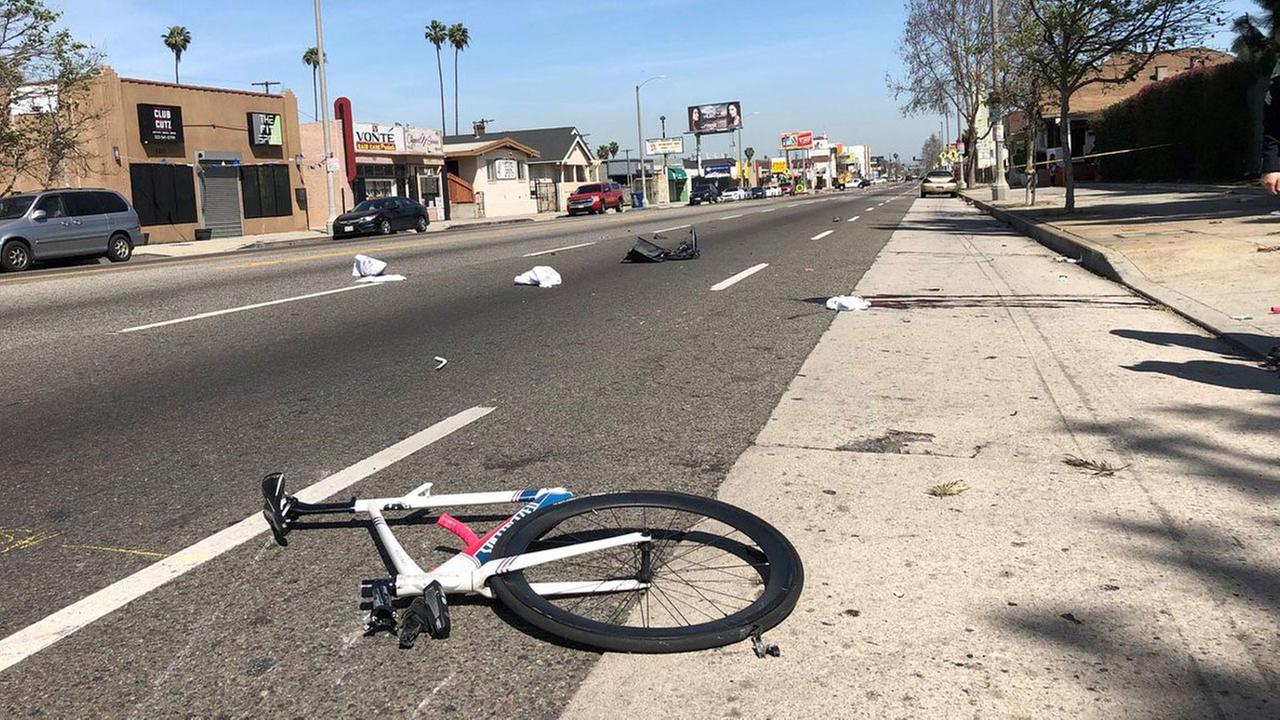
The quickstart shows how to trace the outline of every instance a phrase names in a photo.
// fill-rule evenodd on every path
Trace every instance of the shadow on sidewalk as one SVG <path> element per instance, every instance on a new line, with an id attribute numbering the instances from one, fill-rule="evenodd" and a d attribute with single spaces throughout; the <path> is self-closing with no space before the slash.
<path id="1" fill-rule="evenodd" d="M 1216 355 L 1219 359 L 1176 362 L 1150 360 L 1123 367 L 1131 371 L 1159 373 L 1185 380 L 1232 389 L 1259 391 L 1268 394 L 1280 394 L 1280 374 L 1255 366 L 1252 359 L 1234 351 L 1226 344 L 1214 338 L 1190 333 L 1153 332 L 1127 329 L 1111 330 L 1112 335 L 1164 347 L 1182 347 Z M 1245 339 L 1257 339 L 1260 345 L 1278 342 L 1275 338 L 1262 335 L 1241 335 Z"/>
<path id="2" fill-rule="evenodd" d="M 1029 208 L 1014 206 L 1003 208 L 1008 211 L 1044 222 L 1067 222 L 1074 225 L 1139 225 L 1183 222 L 1201 220 L 1215 221 L 1240 220 L 1251 223 L 1272 223 L 1280 232 L 1280 218 L 1268 213 L 1280 208 L 1280 202 L 1261 195 L 1247 195 L 1213 194 L 1195 197 L 1169 199 L 1166 194 L 1154 191 L 1124 190 L 1088 188 L 1092 192 L 1080 195 L 1080 203 L 1075 212 L 1069 213 L 1061 208 Z M 1100 200 L 1103 204 L 1092 204 L 1090 195 Z M 1097 198 L 1100 194 L 1114 197 Z M 1132 199 L 1136 197 L 1149 197 L 1150 199 Z"/>
<path id="3" fill-rule="evenodd" d="M 1274 718 L 1280 716 L 1280 692 L 1273 675 L 1278 644 L 1270 627 L 1237 627 L 1236 641 L 1251 648 L 1252 661 L 1237 664 L 1259 672 L 1244 672 L 1209 653 L 1193 656 L 1198 639 L 1185 640 L 1174 622 L 1194 627 L 1202 624 L 1192 608 L 1174 604 L 1158 613 L 1150 611 L 1170 600 L 1156 596 L 1139 600 L 1125 578 L 1115 578 L 1116 584 L 1097 587 L 1095 599 L 1049 607 L 1038 612 L 1016 609 L 996 615 L 995 621 L 1025 636 L 1061 647 L 1066 658 L 1078 658 L 1095 667 L 1073 675 L 1082 686 L 1102 694 L 1127 693 L 1136 702 L 1158 700 L 1164 718 Z M 1241 541 L 1214 528 L 1192 522 L 1173 527 L 1159 523 L 1123 519 L 1103 522 L 1118 543 L 1142 537 L 1140 546 L 1119 549 L 1162 576 L 1168 571 L 1203 583 L 1209 596 L 1232 596 L 1274 618 L 1280 607 L 1280 568 L 1229 560 L 1241 553 Z M 1107 668 L 1123 668 L 1130 673 L 1139 673 L 1147 682 L 1118 684 Z M 1205 619 L 1216 624 L 1226 619 L 1215 617 Z M 1188 676 L 1192 683 L 1178 680 Z"/>

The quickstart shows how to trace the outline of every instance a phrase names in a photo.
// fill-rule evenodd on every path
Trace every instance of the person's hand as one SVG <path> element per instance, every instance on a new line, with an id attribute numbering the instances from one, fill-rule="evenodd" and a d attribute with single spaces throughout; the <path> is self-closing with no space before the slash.
<path id="1" fill-rule="evenodd" d="M 1269 192 L 1274 195 L 1280 195 L 1280 172 L 1270 172 L 1262 175 L 1261 184 Z"/>

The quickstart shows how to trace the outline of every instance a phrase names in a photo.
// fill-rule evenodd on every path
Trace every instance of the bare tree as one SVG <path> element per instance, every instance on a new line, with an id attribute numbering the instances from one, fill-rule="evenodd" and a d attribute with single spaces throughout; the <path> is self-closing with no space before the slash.
<path id="1" fill-rule="evenodd" d="M 1070 107 L 1073 94 L 1094 83 L 1130 83 L 1158 53 L 1199 43 L 1217 22 L 1220 0 L 1020 0 L 1024 5 L 1029 37 L 1034 39 L 1020 47 L 1027 69 L 1043 80 L 1056 103 L 1062 135 L 1066 188 L 1066 207 L 1069 211 L 1075 208 L 1075 190 L 1070 127 Z M 1103 65 L 1109 61 L 1115 72 L 1103 72 Z"/>
<path id="2" fill-rule="evenodd" d="M 0 0 L 0 108 L 0 194 L 9 194 L 24 177 L 49 188 L 72 170 L 86 167 L 92 156 L 83 142 L 101 118 L 99 114 L 88 110 L 87 97 L 90 85 L 100 69 L 100 56 L 85 44 L 75 41 L 68 31 L 55 28 L 60 14 L 48 9 L 38 0 Z"/>
<path id="3" fill-rule="evenodd" d="M 949 114 L 954 107 L 967 125 L 964 136 L 967 147 L 972 149 L 977 138 L 974 128 L 977 115 L 988 92 L 990 0 L 907 0 L 907 16 L 899 46 L 899 53 L 906 73 L 901 79 L 887 78 L 887 83 L 896 98 L 907 98 L 901 110 L 908 115 L 931 114 Z M 965 160 L 966 177 L 971 186 L 975 180 L 977 153 L 970 151 Z"/>

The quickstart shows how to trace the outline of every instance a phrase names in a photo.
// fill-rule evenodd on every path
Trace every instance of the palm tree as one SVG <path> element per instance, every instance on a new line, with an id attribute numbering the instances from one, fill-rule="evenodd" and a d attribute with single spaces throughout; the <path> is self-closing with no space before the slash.
<path id="1" fill-rule="evenodd" d="M 455 135 L 459 133 L 459 123 L 458 119 L 459 113 L 458 90 L 458 54 L 469 45 L 470 38 L 469 31 L 462 23 L 456 23 L 448 27 L 448 40 L 455 50 Z"/>
<path id="2" fill-rule="evenodd" d="M 1258 5 L 1263 9 L 1263 15 L 1259 18 L 1246 14 L 1237 18 L 1232 26 L 1237 36 L 1231 48 L 1240 58 L 1248 62 L 1254 62 L 1270 68 L 1280 47 L 1280 3 L 1276 0 L 1256 0 Z"/>
<path id="3" fill-rule="evenodd" d="M 620 149 L 619 145 L 617 141 L 611 141 L 609 144 L 609 152 L 611 158 L 615 158 Z"/>
<path id="4" fill-rule="evenodd" d="M 319 107 L 318 88 L 318 80 L 317 76 L 320 63 L 320 56 L 318 48 L 313 46 L 305 51 L 302 57 L 303 63 L 312 69 L 313 75 L 313 96 L 315 112 L 314 118 L 318 119 L 320 115 Z"/>
<path id="5" fill-rule="evenodd" d="M 749 146 L 744 149 L 743 153 L 746 159 L 748 168 L 750 166 L 752 159 L 755 155 L 755 151 L 753 147 Z M 748 179 L 751 177 L 748 175 Z"/>
<path id="6" fill-rule="evenodd" d="M 610 146 L 607 144 L 601 144 L 597 149 L 596 154 L 598 159 L 603 160 L 608 160 L 610 156 Z"/>
<path id="7" fill-rule="evenodd" d="M 440 52 L 444 44 L 448 39 L 448 27 L 434 18 L 426 28 L 425 37 L 435 48 L 437 56 L 438 75 L 440 86 L 441 120 L 441 127 L 442 133 L 447 131 L 445 115 L 445 101 L 442 70 L 442 64 Z"/>
<path id="8" fill-rule="evenodd" d="M 185 27 L 176 25 L 170 27 L 165 35 L 162 36 L 165 46 L 173 52 L 175 60 L 175 84 L 179 84 L 179 78 L 178 67 L 182 53 L 188 49 L 192 38 L 190 33 Z"/>

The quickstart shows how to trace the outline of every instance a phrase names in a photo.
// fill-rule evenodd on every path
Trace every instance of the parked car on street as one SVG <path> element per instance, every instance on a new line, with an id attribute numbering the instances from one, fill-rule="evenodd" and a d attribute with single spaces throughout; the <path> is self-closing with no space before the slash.
<path id="1" fill-rule="evenodd" d="M 719 202 L 721 196 L 719 191 L 712 183 L 694 186 L 690 193 L 689 205 L 698 205 L 702 203 L 715 203 Z"/>
<path id="2" fill-rule="evenodd" d="M 623 213 L 624 193 L 620 184 L 612 182 L 602 182 L 579 186 L 568 198 L 567 212 L 569 216 L 580 214 L 603 213 L 610 209 Z"/>
<path id="3" fill-rule="evenodd" d="M 920 188 L 920 196 L 924 198 L 932 194 L 947 194 L 955 198 L 958 194 L 958 184 L 950 170 L 940 169 L 929 172 L 924 176 Z"/>
<path id="4" fill-rule="evenodd" d="M 794 185 L 788 182 L 784 182 L 779 186 L 780 194 L 789 196 L 795 193 Z"/>
<path id="5" fill-rule="evenodd" d="M 136 211 L 123 196 L 114 191 L 102 189 L 66 189 L 14 195 L 0 199 L 0 270 L 7 272 L 28 270 L 33 262 L 49 259 L 79 256 L 104 256 L 113 262 L 123 262 L 131 259 L 133 248 L 146 243 Z"/>
<path id="6" fill-rule="evenodd" d="M 748 191 L 740 187 L 734 187 L 723 190 L 720 195 L 722 200 L 730 201 L 747 200 L 750 196 Z"/>
<path id="7" fill-rule="evenodd" d="M 414 229 L 419 232 L 425 232 L 429 224 L 426 208 L 412 199 L 401 197 L 386 197 L 366 200 L 358 204 L 350 211 L 339 216 L 334 220 L 333 231 L 334 238 L 374 233 L 386 235 L 398 230 Z"/>
<path id="8" fill-rule="evenodd" d="M 766 197 L 766 191 L 764 187 L 757 186 L 750 189 L 750 199 L 761 199 Z"/>
<path id="9" fill-rule="evenodd" d="M 765 189 L 765 197 L 769 198 L 776 197 L 781 197 L 783 194 L 782 188 L 779 186 L 771 186 Z"/>

